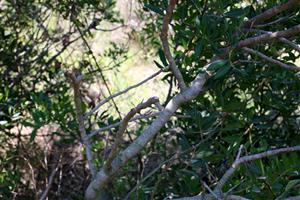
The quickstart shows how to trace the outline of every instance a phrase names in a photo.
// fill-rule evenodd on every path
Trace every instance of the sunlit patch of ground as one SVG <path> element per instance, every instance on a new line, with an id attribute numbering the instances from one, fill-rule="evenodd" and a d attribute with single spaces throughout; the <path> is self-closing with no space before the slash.
<path id="1" fill-rule="evenodd" d="M 138 28 L 134 26 L 139 24 L 134 14 L 127 13 L 129 12 L 134 12 L 135 5 L 131 5 L 129 4 L 135 1 L 119 0 L 118 3 L 118 8 L 121 9 L 121 16 L 124 17 L 125 24 L 129 24 L 130 27 L 125 27 L 109 32 L 98 32 L 90 43 L 93 50 L 96 55 L 102 54 L 107 47 L 108 49 L 110 42 L 123 43 L 129 43 L 128 59 L 116 70 L 104 71 L 105 77 L 107 78 L 110 89 L 113 93 L 120 91 L 145 79 L 159 70 L 156 66 L 153 61 L 155 57 L 147 60 L 145 54 L 148 53 L 144 51 L 138 43 L 138 41 L 130 40 L 127 34 L 132 28 Z M 160 80 L 166 74 L 162 73 L 160 75 L 139 87 L 132 90 L 128 93 L 116 98 L 115 100 L 121 113 L 125 114 L 132 108 L 142 101 L 154 96 L 159 97 L 160 101 L 164 103 L 168 90 L 168 85 Z M 112 103 L 101 108 L 102 110 L 109 109 L 110 114 L 116 115 L 115 110 L 112 106 Z M 111 29 L 119 25 L 113 24 L 107 24 L 103 23 L 103 29 Z M 108 97 L 107 90 L 104 94 Z"/>

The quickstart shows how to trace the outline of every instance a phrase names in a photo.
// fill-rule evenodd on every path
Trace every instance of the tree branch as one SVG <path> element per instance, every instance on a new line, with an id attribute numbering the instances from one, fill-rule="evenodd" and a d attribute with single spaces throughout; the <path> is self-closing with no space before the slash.
<path id="1" fill-rule="evenodd" d="M 171 54 L 169 45 L 168 40 L 168 27 L 172 17 L 173 11 L 177 2 L 177 0 L 170 0 L 166 13 L 166 14 L 163 19 L 162 31 L 161 32 L 160 36 L 162 43 L 163 49 L 166 57 L 169 63 L 169 66 L 172 72 L 176 79 L 177 79 L 180 90 L 184 91 L 187 87 L 182 75 L 180 71 L 177 66 L 175 61 Z"/>
<path id="2" fill-rule="evenodd" d="M 87 189 L 85 193 L 85 198 L 88 200 L 93 200 L 97 198 L 101 195 L 101 192 L 106 185 L 120 169 L 129 160 L 138 154 L 141 150 L 157 133 L 165 124 L 175 112 L 181 104 L 189 101 L 195 98 L 203 89 L 205 83 L 209 75 L 205 73 L 200 73 L 195 79 L 192 83 L 190 87 L 175 96 L 169 101 L 164 110 L 160 112 L 158 116 L 143 132 L 136 140 L 123 151 L 112 161 L 111 168 L 110 172 L 108 174 L 103 168 L 98 172 L 96 177 L 90 184 Z"/>
<path id="3" fill-rule="evenodd" d="M 296 151 L 300 151 L 300 145 L 296 146 L 278 149 L 270 150 L 260 153 L 242 157 L 235 160 L 231 167 L 228 169 L 218 183 L 215 190 L 221 190 L 229 179 L 238 168 L 241 164 L 259 159 L 260 159 L 283 153 L 293 152 Z"/>
<path id="4" fill-rule="evenodd" d="M 244 47 L 243 50 L 251 54 L 257 55 L 258 56 L 264 60 L 268 62 L 279 66 L 285 69 L 298 72 L 300 71 L 300 67 L 299 67 L 292 65 L 288 65 L 279 61 L 269 57 L 263 54 L 262 53 L 257 51 L 250 48 Z"/>
<path id="5" fill-rule="evenodd" d="M 297 25 L 293 27 L 283 31 L 272 32 L 268 32 L 264 34 L 255 37 L 249 38 L 248 38 L 237 43 L 236 48 L 240 48 L 252 45 L 269 41 L 279 38 L 283 37 L 286 38 L 296 35 L 300 33 L 300 25 Z"/>
<path id="6" fill-rule="evenodd" d="M 86 113 L 84 118 L 86 119 L 95 112 L 103 105 L 108 102 L 112 99 L 125 93 L 126 93 L 131 90 L 140 86 L 150 80 L 154 78 L 159 75 L 162 71 L 163 70 L 159 70 L 147 78 L 143 80 L 135 85 L 133 85 L 125 89 L 110 96 L 106 98 L 97 104 L 90 112 Z"/>
<path id="7" fill-rule="evenodd" d="M 293 42 L 285 38 L 282 37 L 278 39 L 280 40 L 280 41 L 288 45 L 300 53 L 300 46 L 299 46 Z"/>
<path id="8" fill-rule="evenodd" d="M 72 72 L 67 73 L 68 77 L 70 78 L 71 84 L 73 88 L 74 92 L 74 98 L 76 111 L 77 121 L 79 128 L 79 129 L 81 136 L 82 141 L 85 147 L 88 164 L 93 178 L 95 178 L 96 172 L 96 170 L 93 164 L 93 157 L 91 149 L 91 145 L 89 141 L 86 136 L 86 132 L 84 123 L 83 112 L 81 107 L 82 105 L 82 99 L 80 91 L 80 86 L 82 79 L 82 75 L 77 72 L 75 70 Z"/>
<path id="9" fill-rule="evenodd" d="M 159 100 L 157 97 L 153 97 L 149 99 L 146 102 L 138 104 L 135 108 L 131 109 L 129 113 L 125 116 L 121 123 L 121 125 L 117 133 L 116 134 L 116 138 L 114 143 L 111 149 L 111 151 L 106 162 L 105 166 L 106 170 L 110 171 L 111 169 L 111 164 L 113 160 L 116 156 L 118 152 L 118 149 L 122 141 L 124 131 L 125 131 L 130 120 L 135 114 L 140 112 L 141 110 L 151 106 L 151 105 L 156 103 L 160 101 Z"/>
<path id="10" fill-rule="evenodd" d="M 284 153 L 299 151 L 300 151 L 300 145 L 297 146 L 270 150 L 260 153 L 246 156 L 242 157 L 239 157 L 241 153 L 242 147 L 239 148 L 238 154 L 234 162 L 231 167 L 227 170 L 223 176 L 219 181 L 217 185 L 213 191 L 216 194 L 220 193 L 225 184 L 238 168 L 241 164 L 259 159 L 265 158 L 268 157 L 279 154 Z M 216 200 L 215 196 L 211 194 L 206 194 L 204 193 L 199 195 L 191 197 L 186 197 L 174 199 L 175 200 Z M 247 200 L 249 199 L 240 196 L 234 195 L 228 195 L 221 193 L 221 194 L 225 196 L 221 198 L 227 200 Z M 299 199 L 300 195 L 295 197 L 291 197 L 286 199 L 287 200 L 294 200 Z"/>
<path id="11" fill-rule="evenodd" d="M 281 38 L 276 38 L 280 41 L 288 45 L 300 53 L 300 47 L 295 43 L 283 37 L 279 37 Z M 265 34 L 267 33 L 271 34 L 272 32 L 262 30 L 256 29 L 243 29 L 247 32 L 263 33 Z"/>
<path id="12" fill-rule="evenodd" d="M 267 20 L 282 12 L 290 9 L 294 9 L 300 6 L 300 1 L 298 0 L 291 0 L 281 5 L 276 6 L 267 10 L 259 15 L 256 16 L 252 18 L 245 22 L 243 27 L 245 28 L 249 28 L 262 23 Z"/>

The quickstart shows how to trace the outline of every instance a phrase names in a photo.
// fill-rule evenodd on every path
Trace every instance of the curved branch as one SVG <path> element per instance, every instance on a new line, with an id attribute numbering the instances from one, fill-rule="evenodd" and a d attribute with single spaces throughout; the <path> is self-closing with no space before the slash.
<path id="1" fill-rule="evenodd" d="M 116 134 L 116 138 L 114 143 L 112 147 L 106 163 L 104 167 L 109 171 L 111 170 L 111 164 L 113 160 L 116 156 L 118 152 L 118 149 L 122 141 L 122 137 L 124 132 L 125 131 L 130 120 L 135 114 L 140 112 L 141 110 L 151 106 L 151 105 L 156 103 L 160 100 L 156 97 L 152 97 L 145 102 L 143 103 L 141 103 L 134 108 L 129 111 L 129 112 L 124 118 L 121 123 L 121 125 L 117 133 Z"/>
<path id="2" fill-rule="evenodd" d="M 163 49 L 166 57 L 169 63 L 169 66 L 173 74 L 177 80 L 178 82 L 179 87 L 182 91 L 186 89 L 187 87 L 182 75 L 180 71 L 177 66 L 175 61 L 171 54 L 169 45 L 168 40 L 168 26 L 170 22 L 172 17 L 173 11 L 177 2 L 177 0 L 170 0 L 170 2 L 167 9 L 166 14 L 164 17 L 163 21 L 162 30 L 160 36 L 162 43 Z"/>

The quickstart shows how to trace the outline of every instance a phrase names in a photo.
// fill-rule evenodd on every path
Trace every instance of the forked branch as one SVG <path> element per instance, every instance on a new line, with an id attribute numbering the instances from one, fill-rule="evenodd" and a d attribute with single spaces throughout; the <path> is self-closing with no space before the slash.
<path id="1" fill-rule="evenodd" d="M 156 103 L 160 101 L 159 100 L 157 97 L 152 97 L 145 102 L 138 104 L 135 108 L 131 109 L 129 113 L 125 116 L 121 123 L 121 125 L 119 129 L 116 134 L 116 138 L 109 155 L 105 165 L 106 170 L 110 171 L 111 169 L 111 164 L 113 160 L 116 156 L 118 154 L 118 150 L 121 143 L 122 142 L 123 134 L 124 133 L 131 118 L 133 118 L 135 114 L 140 112 L 141 110 L 151 106 L 151 105 Z"/>

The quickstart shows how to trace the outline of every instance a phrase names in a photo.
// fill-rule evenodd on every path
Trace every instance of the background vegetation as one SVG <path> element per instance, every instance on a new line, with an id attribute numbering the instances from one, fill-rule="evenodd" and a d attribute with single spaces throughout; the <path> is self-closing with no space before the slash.
<path id="1" fill-rule="evenodd" d="M 0 6 L 0 199 L 82 199 L 90 183 L 94 180 L 86 155 L 89 149 L 78 122 L 78 108 L 82 109 L 82 116 L 108 97 L 109 102 L 86 118 L 83 127 L 89 140 L 90 150 L 93 155 L 92 163 L 98 171 L 105 168 L 114 149 L 122 124 L 130 109 L 156 95 L 161 103 L 150 106 L 136 115 L 141 118 L 127 125 L 116 148 L 118 152 L 131 147 L 134 141 L 144 135 L 147 128 L 162 113 L 161 109 L 183 92 L 178 83 L 178 79 L 168 67 L 171 62 L 163 45 L 161 35 L 167 8 L 171 1 L 163 0 L 140 0 L 136 1 L 92 0 L 62 1 L 50 0 L 9 1 L 1 0 Z M 104 188 L 108 199 L 159 199 L 195 196 L 202 192 L 211 195 L 216 199 L 216 191 L 210 192 L 236 159 L 239 153 L 244 156 L 275 149 L 299 145 L 300 138 L 299 97 L 300 92 L 299 67 L 300 1 L 257 0 L 194 0 L 186 1 L 180 0 L 176 5 L 169 24 L 169 34 L 167 40 L 172 57 L 188 87 L 197 75 L 207 72 L 209 76 L 202 92 L 193 99 L 182 104 L 145 147 L 111 176 Z M 224 186 L 223 191 L 249 199 L 283 199 L 300 194 L 300 152 L 294 152 L 269 157 L 242 164 Z M 80 94 L 82 101 L 79 107 L 75 104 L 73 91 L 74 85 L 67 75 L 75 70 L 81 74 Z M 109 98 L 114 94 L 149 77 L 161 69 L 156 78 L 116 98 Z M 290 4 L 291 6 L 260 21 L 250 20 L 276 6 Z M 240 41 L 273 33 L 272 38 L 239 47 Z M 280 31 L 293 30 L 284 37 L 275 35 Z M 280 63 L 275 63 L 261 56 L 262 54 Z M 111 165 L 118 163 L 118 156 Z M 283 66 L 296 67 L 291 69 Z"/>

